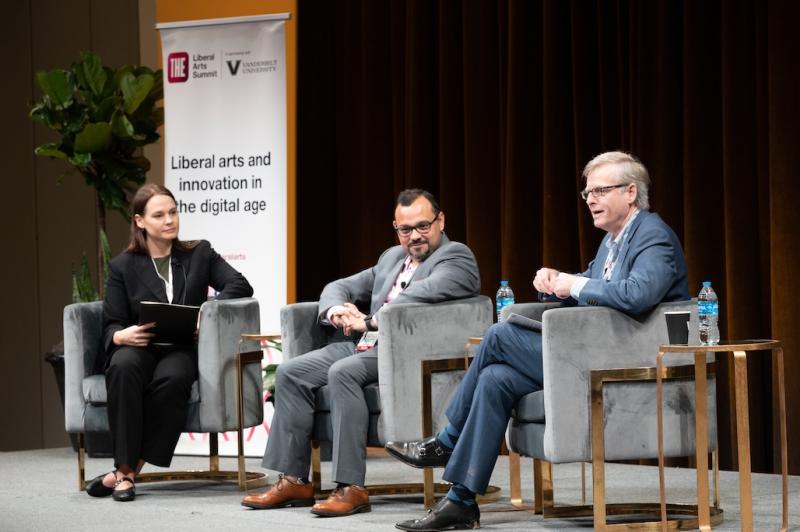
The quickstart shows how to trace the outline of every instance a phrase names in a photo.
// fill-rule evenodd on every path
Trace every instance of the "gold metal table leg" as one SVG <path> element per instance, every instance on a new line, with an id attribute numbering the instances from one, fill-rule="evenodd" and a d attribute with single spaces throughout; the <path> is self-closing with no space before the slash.
<path id="1" fill-rule="evenodd" d="M 782 483 L 782 524 L 781 531 L 784 532 L 788 529 L 788 465 L 787 442 L 786 411 L 785 397 L 784 366 L 783 350 L 781 346 L 773 350 L 773 354 L 777 354 L 777 380 L 780 426 L 781 461 Z"/>
<path id="2" fill-rule="evenodd" d="M 706 352 L 695 352 L 695 438 L 696 460 L 697 496 L 698 504 L 698 522 L 700 530 L 707 531 L 711 529 L 710 521 L 708 475 L 708 422 Z"/>
<path id="3" fill-rule="evenodd" d="M 738 447 L 741 524 L 742 530 L 753 530 L 751 472 L 749 433 L 749 415 L 747 365 L 746 352 L 742 351 L 734 351 L 734 361 L 737 441 Z"/>

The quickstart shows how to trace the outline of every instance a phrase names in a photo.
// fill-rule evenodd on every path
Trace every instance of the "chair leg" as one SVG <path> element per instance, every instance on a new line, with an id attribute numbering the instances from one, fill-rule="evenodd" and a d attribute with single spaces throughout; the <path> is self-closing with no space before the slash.
<path id="1" fill-rule="evenodd" d="M 312 469 L 311 476 L 311 480 L 315 496 L 319 496 L 322 495 L 321 482 L 321 463 L 320 442 L 316 440 L 312 440 L 311 445 L 311 463 Z"/>
<path id="2" fill-rule="evenodd" d="M 218 440 L 218 433 L 209 433 L 209 470 L 213 472 L 219 471 L 219 463 Z"/>
<path id="3" fill-rule="evenodd" d="M 535 512 L 544 515 L 549 510 L 554 507 L 554 496 L 552 464 L 544 460 L 534 459 L 534 504 Z"/>
<path id="4" fill-rule="evenodd" d="M 83 433 L 77 433 L 78 445 L 78 481 L 79 491 L 83 491 L 85 488 L 85 460 L 84 437 Z"/>
<path id="5" fill-rule="evenodd" d="M 521 490 L 520 454 L 509 450 L 508 460 L 509 468 L 509 478 L 510 498 L 512 506 L 519 508 L 523 508 L 524 506 Z"/>

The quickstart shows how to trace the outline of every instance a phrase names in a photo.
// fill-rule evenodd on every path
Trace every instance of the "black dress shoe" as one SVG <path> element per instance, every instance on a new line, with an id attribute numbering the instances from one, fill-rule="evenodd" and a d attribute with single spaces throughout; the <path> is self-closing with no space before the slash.
<path id="1" fill-rule="evenodd" d="M 119 489 L 121 490 L 114 489 L 112 495 L 114 500 L 120 502 L 129 502 L 135 500 L 135 485 L 133 479 L 124 475 L 123 477 L 117 480 L 115 484 L 115 488 L 123 482 L 127 481 L 131 483 L 131 487 L 124 489 Z"/>
<path id="2" fill-rule="evenodd" d="M 434 467 L 444 467 L 452 454 L 452 450 L 440 445 L 436 437 L 435 436 L 422 440 L 407 442 L 389 442 L 385 445 L 385 449 L 393 456 L 407 464 L 417 468 Z"/>
<path id="3" fill-rule="evenodd" d="M 428 531 L 439 531 L 457 529 L 475 529 L 480 528 L 480 512 L 477 504 L 467 506 L 456 503 L 444 496 L 437 504 L 424 518 L 397 523 L 395 527 L 402 530 L 423 532 Z"/>
<path id="4" fill-rule="evenodd" d="M 90 496 L 95 497 L 106 497 L 112 494 L 114 490 L 113 486 L 109 487 L 105 486 L 102 482 L 104 478 L 108 473 L 96 477 L 89 482 L 86 487 L 86 491 Z"/>

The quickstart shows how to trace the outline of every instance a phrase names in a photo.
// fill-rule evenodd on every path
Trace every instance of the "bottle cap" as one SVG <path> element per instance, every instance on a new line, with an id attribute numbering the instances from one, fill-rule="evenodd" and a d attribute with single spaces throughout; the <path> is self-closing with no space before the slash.
<path id="1" fill-rule="evenodd" d="M 711 281 L 703 281 L 702 284 L 704 287 L 708 287 L 711 286 Z"/>
<path id="2" fill-rule="evenodd" d="M 500 282 L 501 286 L 507 286 L 508 284 L 508 280 L 501 280 Z"/>

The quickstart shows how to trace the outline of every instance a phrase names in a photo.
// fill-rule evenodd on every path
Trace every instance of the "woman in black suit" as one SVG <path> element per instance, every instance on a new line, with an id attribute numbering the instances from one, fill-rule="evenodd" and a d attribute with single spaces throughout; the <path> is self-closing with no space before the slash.
<path id="1" fill-rule="evenodd" d="M 217 299 L 248 297 L 254 292 L 246 279 L 213 250 L 207 241 L 184 242 L 178 239 L 179 219 L 175 198 L 167 188 L 156 184 L 148 184 L 141 187 L 134 196 L 130 240 L 127 250 L 109 262 L 109 274 L 103 309 L 105 357 L 97 370 L 106 372 L 108 414 L 113 443 L 115 470 L 92 480 L 87 487 L 88 494 L 98 497 L 112 495 L 116 501 L 132 501 L 135 497 L 135 476 L 146 462 L 163 467 L 169 467 L 179 436 L 185 426 L 191 387 L 198 376 L 197 345 L 151 344 L 153 323 L 139 325 L 139 306 L 141 301 L 157 301 L 188 305 L 201 305 L 207 298 L 209 285 L 218 291 Z"/>

